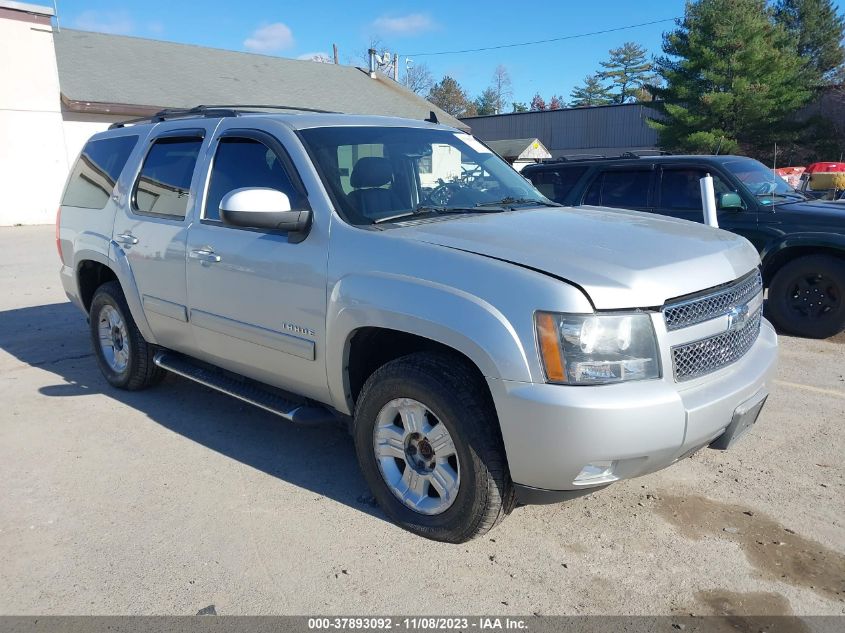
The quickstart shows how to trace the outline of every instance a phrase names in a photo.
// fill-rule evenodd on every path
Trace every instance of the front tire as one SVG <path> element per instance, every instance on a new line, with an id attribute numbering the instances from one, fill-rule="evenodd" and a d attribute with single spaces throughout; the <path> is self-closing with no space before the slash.
<path id="1" fill-rule="evenodd" d="M 140 390 L 156 384 L 162 380 L 166 373 L 152 361 L 156 349 L 144 339 L 132 316 L 119 283 L 113 280 L 102 285 L 96 290 L 91 303 L 89 318 L 90 332 L 95 355 L 103 375 L 112 386 L 128 390 Z"/>
<path id="2" fill-rule="evenodd" d="M 367 380 L 357 401 L 354 426 L 354 437 L 359 464 L 376 500 L 390 519 L 411 532 L 434 540 L 459 543 L 484 534 L 504 518 L 513 508 L 515 500 L 495 411 L 480 378 L 460 358 L 438 353 L 417 353 L 389 362 L 380 368 Z"/>
<path id="3" fill-rule="evenodd" d="M 785 333 L 803 337 L 823 339 L 837 334 L 845 329 L 845 261 L 827 255 L 810 255 L 797 258 L 787 263 L 776 273 L 769 286 L 767 310 L 769 318 L 779 330 Z"/>

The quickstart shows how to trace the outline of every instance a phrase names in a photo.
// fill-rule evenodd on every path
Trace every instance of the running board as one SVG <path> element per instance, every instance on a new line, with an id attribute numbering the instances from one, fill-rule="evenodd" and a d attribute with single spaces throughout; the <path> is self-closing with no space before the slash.
<path id="1" fill-rule="evenodd" d="M 195 361 L 189 357 L 172 351 L 158 351 L 154 357 L 154 363 L 161 368 L 193 381 L 251 404 L 299 425 L 312 426 L 338 422 L 339 418 L 326 408 L 309 404 L 277 393 L 270 387 L 245 377 L 235 377 L 224 370 Z"/>

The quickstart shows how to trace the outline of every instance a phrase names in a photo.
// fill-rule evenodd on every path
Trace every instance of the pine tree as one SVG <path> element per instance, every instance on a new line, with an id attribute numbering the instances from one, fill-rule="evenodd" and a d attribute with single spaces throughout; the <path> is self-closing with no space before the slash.
<path id="1" fill-rule="evenodd" d="M 457 117 L 464 116 L 472 116 L 476 113 L 474 104 L 470 102 L 468 96 L 455 79 L 450 76 L 445 75 L 442 80 L 434 85 L 429 92 L 428 100 L 453 116 Z"/>
<path id="2" fill-rule="evenodd" d="M 774 23 L 765 0 L 694 0 L 687 3 L 685 16 L 674 31 L 664 34 L 663 55 L 657 62 L 659 71 L 666 83 L 665 87 L 652 89 L 657 97 L 665 101 L 665 119 L 650 122 L 659 131 L 661 146 L 666 149 L 708 154 L 720 146 L 723 154 L 740 150 L 755 154 L 775 140 L 784 141 L 791 127 L 786 119 L 806 102 L 811 95 L 800 79 L 802 62 L 792 51 L 789 36 L 782 27 Z"/>
<path id="3" fill-rule="evenodd" d="M 529 108 L 528 109 L 528 105 L 523 102 L 512 102 L 513 113 L 518 113 L 527 112 Z"/>
<path id="4" fill-rule="evenodd" d="M 474 104 L 478 115 L 490 115 L 497 114 L 497 104 L 498 100 L 496 92 L 493 87 L 489 87 L 483 91 L 481 95 L 475 99 Z"/>
<path id="5" fill-rule="evenodd" d="M 841 71 L 845 62 L 845 49 L 842 44 L 845 34 L 845 20 L 831 0 L 778 0 L 775 5 L 775 18 L 793 38 L 797 53 L 804 59 L 811 83 L 833 82 Z"/>
<path id="6" fill-rule="evenodd" d="M 647 60 L 647 50 L 634 42 L 626 42 L 621 47 L 609 50 L 610 59 L 600 65 L 606 70 L 599 72 L 599 79 L 609 80 L 616 90 L 613 96 L 613 102 L 622 104 L 632 100 L 637 90 L 650 81 L 653 64 Z"/>
<path id="7" fill-rule="evenodd" d="M 585 77 L 582 86 L 575 87 L 570 94 L 571 101 L 569 106 L 574 107 L 605 105 L 612 103 L 613 100 L 610 95 L 610 91 L 602 82 L 598 74 Z"/>

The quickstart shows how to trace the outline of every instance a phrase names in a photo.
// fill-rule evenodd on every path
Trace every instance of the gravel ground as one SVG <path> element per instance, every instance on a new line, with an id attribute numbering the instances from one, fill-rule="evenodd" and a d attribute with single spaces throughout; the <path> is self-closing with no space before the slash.
<path id="1" fill-rule="evenodd" d="M 213 604 L 218 614 L 481 613 L 518 614 L 845 614 L 845 362 L 845 335 L 822 342 L 781 337 L 781 362 L 776 386 L 756 428 L 728 453 L 705 450 L 671 468 L 562 505 L 519 508 L 488 536 L 458 547 L 418 539 L 387 522 L 370 498 L 355 461 L 350 438 L 338 429 L 299 429 L 234 400 L 172 376 L 152 392 L 128 393 L 111 389 L 100 375 L 90 351 L 84 317 L 64 299 L 58 278 L 52 227 L 0 228 L 0 614 L 192 614 Z"/>

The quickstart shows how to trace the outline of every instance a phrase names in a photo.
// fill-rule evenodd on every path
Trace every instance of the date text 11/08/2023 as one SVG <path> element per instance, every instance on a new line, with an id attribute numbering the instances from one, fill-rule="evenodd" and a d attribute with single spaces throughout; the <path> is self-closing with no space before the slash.
<path id="1" fill-rule="evenodd" d="M 521 618 L 498 617 L 480 617 L 476 618 L 458 617 L 431 617 L 404 617 L 400 618 L 382 617 L 341 617 L 309 618 L 308 623 L 309 630 L 402 630 L 406 631 L 429 630 L 439 630 L 446 631 L 459 630 L 463 631 L 475 629 L 481 631 L 508 630 L 522 630 L 527 628 L 526 622 Z"/>

